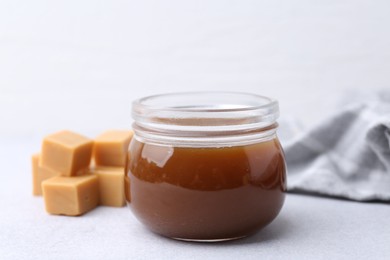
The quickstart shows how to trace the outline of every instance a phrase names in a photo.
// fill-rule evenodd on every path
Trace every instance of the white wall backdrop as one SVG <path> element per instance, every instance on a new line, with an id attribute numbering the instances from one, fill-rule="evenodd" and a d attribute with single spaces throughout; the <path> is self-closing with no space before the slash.
<path id="1" fill-rule="evenodd" d="M 131 122 L 130 106 L 133 99 L 146 95 L 172 91 L 223 90 L 252 92 L 272 96 L 279 99 L 283 115 L 297 118 L 307 125 L 315 123 L 331 111 L 335 110 L 341 94 L 347 90 L 372 90 L 390 87 L 390 1 L 320 0 L 274 1 L 227 0 L 189 1 L 170 0 L 164 1 L 124 1 L 100 0 L 33 1 L 1 0 L 0 5 L 0 135 L 5 136 L 17 136 L 44 135 L 50 132 L 65 128 L 92 134 L 108 128 L 128 128 Z"/>

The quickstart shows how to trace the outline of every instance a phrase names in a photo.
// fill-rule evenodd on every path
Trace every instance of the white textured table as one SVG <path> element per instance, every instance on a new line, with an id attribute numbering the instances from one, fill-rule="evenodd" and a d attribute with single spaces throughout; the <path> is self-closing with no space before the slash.
<path id="1" fill-rule="evenodd" d="M 390 259 L 390 204 L 361 203 L 298 195 L 289 195 L 280 216 L 269 226 L 253 237 L 229 243 L 217 244 L 200 244 L 177 242 L 154 235 L 143 228 L 134 218 L 127 208 L 117 209 L 101 207 L 79 218 L 52 216 L 45 213 L 42 199 L 31 196 L 30 155 L 39 150 L 40 140 L 46 134 L 62 129 L 70 129 L 93 137 L 107 128 L 130 128 L 130 102 L 135 98 L 151 94 L 176 91 L 211 90 L 245 91 L 279 98 L 282 116 L 297 118 L 309 127 L 337 108 L 338 100 L 345 91 L 351 94 L 356 90 L 368 92 L 377 89 L 390 87 L 389 69 L 390 65 L 389 1 L 281 1 L 222 0 L 208 1 L 148 1 L 75 1 L 26 1 L 4 0 L 0 3 L 0 210 L 0 259 L 260 259 Z"/>
<path id="2" fill-rule="evenodd" d="M 179 242 L 155 235 L 144 228 L 133 216 L 128 207 L 120 208 L 100 207 L 81 217 L 50 216 L 45 211 L 42 197 L 31 196 L 31 179 L 29 157 L 37 143 L 33 138 L 16 140 L 1 140 L 0 156 L 6 160 L 1 173 L 3 177 L 0 192 L 0 259 L 190 259 L 365 259 L 390 259 L 390 204 L 358 203 L 340 200 L 288 194 L 283 211 L 273 223 L 257 234 L 248 238 L 227 243 L 209 244 Z"/>

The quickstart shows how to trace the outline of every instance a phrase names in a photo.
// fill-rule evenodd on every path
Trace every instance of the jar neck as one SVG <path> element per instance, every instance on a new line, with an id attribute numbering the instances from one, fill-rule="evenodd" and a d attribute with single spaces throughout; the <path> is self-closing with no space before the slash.
<path id="1" fill-rule="evenodd" d="M 151 129 L 144 128 L 135 123 L 133 124 L 134 138 L 138 141 L 145 143 L 160 145 L 179 147 L 225 147 L 249 145 L 262 142 L 265 142 L 276 138 L 276 132 L 278 125 L 275 121 L 275 123 L 267 127 L 245 131 L 215 131 L 211 132 L 187 131 L 169 131 L 161 132 Z"/>
<path id="2" fill-rule="evenodd" d="M 277 126 L 276 120 L 279 115 L 278 102 L 273 99 L 252 94 L 231 92 L 194 92 L 190 93 L 178 93 L 152 96 L 133 101 L 132 114 L 135 121 L 133 127 L 136 139 L 143 142 L 165 145 L 201 147 L 220 147 L 244 145 L 260 142 L 275 138 L 275 134 Z"/>

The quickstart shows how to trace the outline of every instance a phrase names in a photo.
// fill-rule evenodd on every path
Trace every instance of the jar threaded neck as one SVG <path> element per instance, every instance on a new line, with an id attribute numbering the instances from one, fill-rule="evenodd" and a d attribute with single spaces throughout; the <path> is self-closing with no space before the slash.
<path id="1" fill-rule="evenodd" d="M 253 94 L 233 92 L 184 92 L 144 97 L 133 102 L 132 115 L 135 121 L 133 127 L 137 138 L 163 144 L 169 144 L 173 142 L 177 145 L 184 146 L 227 146 L 245 144 L 271 138 L 275 135 L 277 125 L 276 120 L 279 115 L 278 102 L 274 99 Z"/>

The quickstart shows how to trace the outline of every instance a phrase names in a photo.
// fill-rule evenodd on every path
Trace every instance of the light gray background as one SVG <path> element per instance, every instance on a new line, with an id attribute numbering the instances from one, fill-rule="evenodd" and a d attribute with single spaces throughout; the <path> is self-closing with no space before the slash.
<path id="1" fill-rule="evenodd" d="M 285 206 L 279 218 L 262 232 L 251 238 L 232 243 L 210 245 L 181 243 L 161 238 L 148 232 L 135 220 L 127 209 L 100 208 L 80 218 L 54 217 L 44 213 L 42 199 L 31 197 L 30 155 L 39 150 L 41 138 L 48 133 L 62 129 L 70 129 L 93 137 L 107 128 L 129 128 L 131 123 L 130 110 L 132 100 L 150 94 L 178 91 L 211 90 L 245 91 L 274 97 L 279 100 L 283 119 L 295 118 L 305 126 L 310 127 L 332 112 L 337 111 L 342 96 L 353 95 L 356 91 L 368 93 L 379 89 L 390 88 L 390 3 L 386 1 L 247 1 L 72 1 L 32 1 L 2 0 L 0 4 L 0 152 L 2 184 L 0 191 L 0 258 L 9 259 L 154 259 L 181 259 L 186 258 L 221 259 L 390 259 L 390 209 L 388 204 L 366 204 L 297 195 L 288 195 Z"/>

